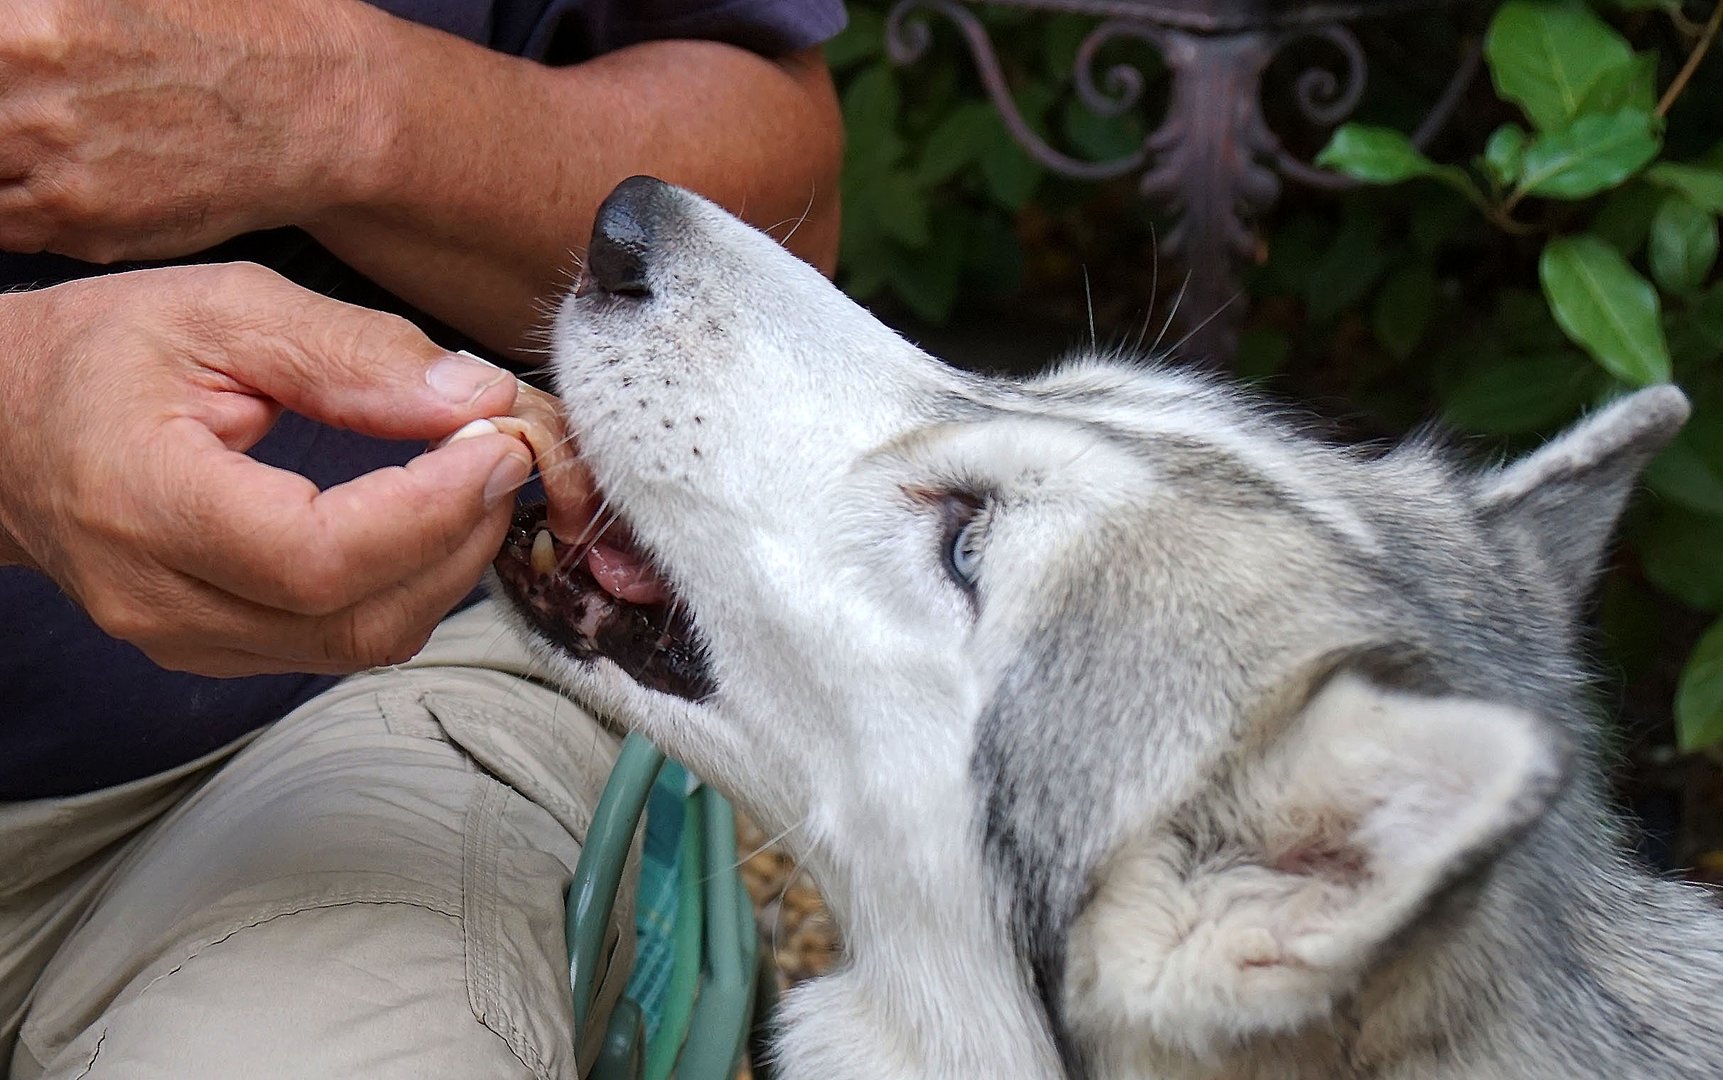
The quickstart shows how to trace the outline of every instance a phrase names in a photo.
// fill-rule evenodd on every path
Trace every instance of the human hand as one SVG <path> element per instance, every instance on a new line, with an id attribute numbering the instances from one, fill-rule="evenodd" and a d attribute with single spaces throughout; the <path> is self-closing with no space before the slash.
<path id="1" fill-rule="evenodd" d="M 364 70 L 383 59 L 365 54 L 364 29 L 385 15 L 351 0 L 274 0 L 257 4 L 227 0 L 5 0 L 0 21 L 0 249 L 26 253 L 46 250 L 98 262 L 192 254 L 244 231 L 301 223 L 346 200 L 371 154 L 389 136 L 364 120 Z"/>
<path id="2" fill-rule="evenodd" d="M 517 384 L 505 371 L 444 353 L 404 320 L 324 299 L 253 265 L 221 265 L 141 271 L 0 297 L 0 383 L 6 387 L 7 424 L 0 426 L 0 561 L 24 562 L 51 576 L 107 633 L 135 644 L 163 666 L 218 676 L 283 671 L 343 672 L 404 660 L 417 651 L 441 617 L 472 587 L 502 542 L 514 499 L 532 464 L 520 440 L 495 434 L 451 442 L 401 467 L 382 469 L 321 492 L 306 478 L 259 463 L 242 453 L 264 435 L 285 407 L 328 423 L 391 439 L 440 439 L 476 418 L 508 413 Z"/>

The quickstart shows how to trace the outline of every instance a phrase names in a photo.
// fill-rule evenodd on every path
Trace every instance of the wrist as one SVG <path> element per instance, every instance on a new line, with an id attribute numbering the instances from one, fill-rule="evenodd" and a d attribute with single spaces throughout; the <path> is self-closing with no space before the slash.
<path id="1" fill-rule="evenodd" d="M 309 228 L 342 211 L 379 204 L 393 187 L 406 104 L 395 91 L 402 31 L 419 28 L 361 0 L 326 0 L 318 5 L 316 23 L 326 40 L 331 64 L 314 76 L 321 85 L 307 87 L 300 100 L 314 104 L 301 129 L 305 177 L 304 190 L 312 194 L 296 225 Z"/>

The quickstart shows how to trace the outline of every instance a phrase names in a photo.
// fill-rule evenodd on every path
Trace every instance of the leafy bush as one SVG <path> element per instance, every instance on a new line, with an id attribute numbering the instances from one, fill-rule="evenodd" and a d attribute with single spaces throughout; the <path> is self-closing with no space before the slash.
<path id="1" fill-rule="evenodd" d="M 1014 225 L 1029 205 L 1074 206 L 1088 196 L 1087 188 L 1052 177 L 1013 141 L 997 112 L 985 99 L 966 52 L 949 34 L 940 34 L 929 58 L 907 70 L 897 69 L 884 54 L 886 1 L 864 0 L 850 5 L 850 26 L 827 49 L 827 59 L 839 79 L 848 142 L 845 162 L 842 286 L 862 301 L 888 292 L 921 319 L 939 323 L 949 316 L 962 288 L 989 295 L 1009 294 L 1023 283 L 1023 253 Z M 997 44 L 1023 118 L 1041 134 L 1089 161 L 1127 156 L 1140 145 L 1147 131 L 1141 116 L 1099 119 L 1077 105 L 1070 87 L 1074 53 L 1093 20 L 986 7 L 974 9 Z M 1143 49 L 1138 58 L 1152 71 L 1159 61 Z"/>
<path id="2" fill-rule="evenodd" d="M 1686 749 L 1723 745 L 1723 482 L 1723 282 L 1718 282 L 1718 215 L 1723 212 L 1723 48 L 1708 54 L 1723 10 L 1690 0 L 1707 21 L 1691 22 L 1678 0 L 1511 0 L 1497 9 L 1463 6 L 1411 29 L 1411 52 L 1455 43 L 1453 20 L 1481 10 L 1491 96 L 1479 85 L 1428 158 L 1405 137 L 1434 93 L 1377 55 L 1361 122 L 1335 130 L 1316 160 L 1367 185 L 1343 196 L 1289 193 L 1265 227 L 1264 259 L 1247 277 L 1254 307 L 1234 365 L 1245 377 L 1274 379 L 1274 390 L 1351 403 L 1382 433 L 1422 422 L 1436 405 L 1448 427 L 1522 450 L 1623 388 L 1674 379 L 1696 402 L 1693 422 L 1647 476 L 1656 498 L 1641 501 L 1626 527 L 1627 553 L 1604 589 L 1603 618 L 1612 661 L 1628 682 L 1681 661 L 1680 674 L 1652 679 L 1665 710 L 1672 690 L 1679 742 Z M 850 29 L 830 46 L 849 128 L 841 284 L 862 300 L 888 295 L 926 322 L 945 321 L 960 301 L 1040 305 L 1086 265 L 1114 290 L 1124 275 L 1095 252 L 1110 240 L 1146 263 L 1150 212 L 1134 196 L 1052 177 L 1013 143 L 984 94 L 956 35 L 941 30 L 928 57 L 900 71 L 883 54 L 885 1 L 855 0 Z M 1024 119 L 1048 142 L 1083 160 L 1117 159 L 1138 147 L 1165 99 L 1150 94 L 1141 114 L 1100 120 L 1076 101 L 1071 82 L 1075 50 L 1094 20 L 974 6 L 992 36 Z M 1108 47 L 1156 82 L 1158 59 L 1148 48 Z M 1080 253 L 1054 251 L 1076 236 L 1086 245 Z M 1064 268 L 1064 279 L 1037 270 L 1038 260 Z"/>
<path id="3" fill-rule="evenodd" d="M 1485 58 L 1497 95 L 1519 108 L 1530 130 L 1511 120 L 1495 128 L 1468 166 L 1431 162 L 1398 129 L 1354 124 L 1341 127 L 1316 161 L 1373 185 L 1422 180 L 1445 186 L 1470 203 L 1493 227 L 1538 244 L 1537 276 L 1544 307 L 1519 301 L 1499 309 L 1514 326 L 1446 394 L 1449 417 L 1474 430 L 1514 433 L 1540 429 L 1585 401 L 1633 387 L 1675 380 L 1687 387 L 1697 406 L 1690 426 L 1647 476 L 1661 501 L 1637 527 L 1644 576 L 1693 608 L 1717 612 L 1723 605 L 1723 283 L 1711 284 L 1719 252 L 1718 214 L 1723 214 L 1723 141 L 1688 161 L 1668 154 L 1666 117 L 1685 90 L 1723 16 L 1721 4 L 1698 35 L 1693 54 L 1659 93 L 1657 53 L 1636 51 L 1625 37 L 1587 7 L 1548 0 L 1510 0 L 1493 16 L 1485 40 Z M 1687 749 L 1723 743 L 1723 619 L 1703 636 L 1686 664 L 1674 704 L 1678 736 Z M 1378 337 L 1403 342 L 1423 337 L 1386 290 L 1378 298 Z M 1552 323 L 1585 357 L 1577 357 L 1543 325 Z M 1541 200 L 1551 203 L 1533 218 L 1519 216 Z M 1723 134 L 1713 111 L 1708 136 Z"/>

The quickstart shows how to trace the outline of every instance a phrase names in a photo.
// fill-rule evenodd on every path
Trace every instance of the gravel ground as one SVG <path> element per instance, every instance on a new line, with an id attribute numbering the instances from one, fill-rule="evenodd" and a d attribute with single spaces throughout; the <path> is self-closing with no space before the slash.
<path id="1" fill-rule="evenodd" d="M 754 900 L 759 925 L 775 956 L 781 989 L 829 971 L 838 960 L 839 944 L 835 927 L 818 892 L 785 852 L 767 844 L 768 838 L 750 822 L 738 818 L 738 849 L 748 857 L 742 865 L 741 875 Z"/>

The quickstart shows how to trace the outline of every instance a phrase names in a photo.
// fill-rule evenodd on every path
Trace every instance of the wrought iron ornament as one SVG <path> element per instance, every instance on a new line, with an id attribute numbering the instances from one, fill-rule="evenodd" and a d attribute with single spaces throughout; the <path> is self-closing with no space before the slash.
<path id="1" fill-rule="evenodd" d="M 1018 108 L 986 29 L 969 4 L 948 0 L 900 0 L 889 13 L 885 31 L 888 56 L 905 66 L 925 56 L 932 43 L 931 15 L 941 16 L 959 30 L 992 103 L 1019 146 L 1050 171 L 1073 179 L 1099 181 L 1140 173 L 1139 191 L 1174 221 L 1159 250 L 1188 274 L 1179 316 L 1187 322 L 1185 354 L 1210 362 L 1231 364 L 1244 305 L 1239 301 L 1238 270 L 1254 258 L 1257 244 L 1252 226 L 1279 198 L 1281 177 L 1328 190 L 1352 186 L 1350 179 L 1312 166 L 1290 153 L 1268 124 L 1260 102 L 1264 72 L 1286 49 L 1301 42 L 1320 42 L 1334 51 L 1338 70 L 1313 65 L 1294 77 L 1292 99 L 1300 115 L 1315 127 L 1332 128 L 1351 116 L 1365 90 L 1367 62 L 1363 48 L 1343 20 L 1435 7 L 1451 0 L 1379 0 L 1348 3 L 1232 0 L 992 0 L 1003 6 L 1094 16 L 1103 19 L 1081 42 L 1074 57 L 1074 91 L 1082 106 L 1100 117 L 1116 117 L 1142 105 L 1148 83 L 1142 70 L 1124 63 L 1097 70 L 1100 50 L 1119 39 L 1145 42 L 1160 54 L 1172 79 L 1166 114 L 1134 152 L 1109 161 L 1086 161 L 1061 152 L 1033 130 Z M 1471 48 L 1413 138 L 1422 147 L 1442 128 L 1478 69 L 1481 51 Z"/>

